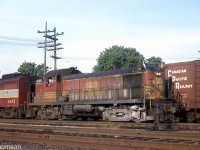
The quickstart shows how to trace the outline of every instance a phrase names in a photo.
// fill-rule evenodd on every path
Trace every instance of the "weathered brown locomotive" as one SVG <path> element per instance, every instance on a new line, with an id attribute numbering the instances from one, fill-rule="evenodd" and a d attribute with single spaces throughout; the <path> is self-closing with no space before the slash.
<path id="1" fill-rule="evenodd" d="M 95 73 L 83 74 L 74 68 L 56 70 L 54 71 L 50 71 L 44 78 L 36 79 L 34 87 L 32 82 L 28 82 L 27 76 L 18 81 L 18 79 L 14 77 L 10 79 L 2 79 L 0 83 L 1 87 L 0 95 L 1 97 L 0 102 L 7 103 L 10 101 L 11 97 L 15 96 L 15 104 L 17 103 L 16 107 L 9 105 L 2 105 L 2 110 L 6 107 L 11 109 L 20 107 L 20 113 L 14 109 L 15 115 L 10 116 L 10 113 L 2 111 L 2 117 L 22 117 L 23 115 L 27 117 L 37 117 L 42 119 L 81 118 L 85 119 L 90 118 L 107 120 L 112 121 L 135 121 L 139 122 L 142 121 L 153 120 L 153 105 L 155 100 L 161 101 L 163 98 L 163 71 L 152 65 L 144 66 L 140 65 L 129 69 L 122 70 L 120 69 Z M 15 84 L 15 89 L 17 93 L 13 95 L 12 90 L 7 87 L 11 84 L 13 79 L 17 80 Z M 22 81 L 26 81 L 23 86 L 23 91 L 19 85 Z M 17 101 L 23 101 L 19 105 Z M 20 97 L 22 94 L 27 96 Z"/>
<path id="2" fill-rule="evenodd" d="M 170 65 L 163 69 L 152 65 L 138 65 L 128 69 L 118 69 L 107 71 L 94 73 L 84 74 L 75 68 L 61 69 L 48 72 L 44 78 L 29 77 L 28 75 L 18 74 L 5 75 L 0 81 L 0 117 L 7 118 L 18 118 L 20 117 L 46 119 L 64 119 L 68 118 L 75 119 L 79 118 L 86 119 L 99 119 L 111 121 L 133 121 L 137 122 L 150 121 L 154 120 L 155 110 L 159 109 L 159 113 L 161 120 L 173 120 L 179 117 L 186 118 L 191 115 L 185 115 L 188 110 L 184 109 L 181 91 L 174 90 L 174 85 L 177 85 L 171 77 L 164 77 L 166 76 L 164 72 L 170 72 L 169 69 Z M 198 116 L 191 121 L 198 120 L 199 105 L 196 104 L 195 107 L 191 104 L 192 108 L 198 108 L 192 113 Z M 198 98 L 194 101 L 197 102 Z"/>
<path id="3" fill-rule="evenodd" d="M 85 119 L 90 118 L 107 120 L 112 121 L 142 121 L 153 120 L 153 111 L 151 111 L 154 100 L 163 100 L 163 71 L 154 66 L 148 65 L 145 69 L 144 66 L 138 66 L 128 69 L 122 70 L 120 69 L 95 73 L 83 74 L 78 71 L 74 68 L 58 70 L 49 72 L 43 80 L 37 80 L 34 101 L 33 103 L 29 103 L 29 108 L 34 110 L 30 117 L 35 117 L 36 113 L 38 118 L 48 119 L 71 118 L 81 118 Z"/>

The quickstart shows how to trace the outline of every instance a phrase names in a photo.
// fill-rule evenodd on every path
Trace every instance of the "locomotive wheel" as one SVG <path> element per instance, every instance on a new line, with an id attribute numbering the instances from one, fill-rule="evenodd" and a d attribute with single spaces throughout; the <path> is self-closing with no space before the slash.
<path id="1" fill-rule="evenodd" d="M 79 118 L 72 117 L 71 120 L 75 121 Z"/>
<path id="2" fill-rule="evenodd" d="M 200 123 L 200 118 L 197 118 L 196 121 L 198 123 Z"/>
<path id="3" fill-rule="evenodd" d="M 83 121 L 87 121 L 88 119 L 88 117 L 81 117 L 81 118 Z"/>
<path id="4" fill-rule="evenodd" d="M 95 120 L 96 121 L 97 121 L 101 118 L 97 117 L 92 117 L 91 119 Z"/>
<path id="5" fill-rule="evenodd" d="M 197 114 L 196 117 L 195 123 L 196 121 L 196 123 L 200 123 L 200 114 Z"/>

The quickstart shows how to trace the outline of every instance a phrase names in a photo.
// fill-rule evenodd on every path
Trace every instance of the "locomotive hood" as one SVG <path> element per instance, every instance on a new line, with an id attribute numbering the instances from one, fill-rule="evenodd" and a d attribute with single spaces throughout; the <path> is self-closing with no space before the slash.
<path id="1" fill-rule="evenodd" d="M 72 67 L 69 68 L 61 69 L 49 71 L 45 76 L 46 78 L 53 77 L 56 75 L 66 76 L 76 74 L 80 74 L 82 73 L 78 70 L 76 69 L 78 68 Z"/>
<path id="2" fill-rule="evenodd" d="M 140 65 L 136 65 L 131 68 L 125 69 L 118 69 L 106 71 L 103 71 L 91 73 L 81 74 L 71 75 L 63 76 L 63 80 L 75 79 L 84 78 L 96 77 L 105 76 L 119 74 L 126 74 L 136 72 L 134 73 L 141 72 L 149 71 L 152 72 L 160 72 L 164 70 L 154 65 L 146 64 L 146 66 L 145 68 L 142 64 Z"/>
<path id="3" fill-rule="evenodd" d="M 156 65 L 144 63 L 142 64 L 132 66 L 134 67 L 132 68 L 136 71 L 145 71 L 156 72 L 160 72 L 164 71 L 164 69 L 160 67 L 159 67 Z"/>

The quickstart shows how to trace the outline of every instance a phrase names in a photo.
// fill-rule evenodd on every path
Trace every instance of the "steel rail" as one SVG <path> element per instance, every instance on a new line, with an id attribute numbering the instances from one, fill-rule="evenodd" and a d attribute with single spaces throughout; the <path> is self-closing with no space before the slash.
<path id="1" fill-rule="evenodd" d="M 175 140 L 190 141 L 199 142 L 200 144 L 200 132 L 186 131 L 163 130 L 158 131 L 150 130 L 140 130 L 112 128 L 113 129 L 109 128 L 100 127 L 102 128 L 96 127 L 87 127 L 67 126 L 60 126 L 40 125 L 34 125 L 14 124 L 0 124 L 0 130 L 3 131 L 11 131 L 32 132 L 49 133 L 72 134 L 83 135 L 87 135 L 94 136 L 92 135 L 104 136 L 125 137 L 144 137 L 149 138 L 156 137 L 163 140 Z"/>
<path id="2" fill-rule="evenodd" d="M 2 132 L 1 130 L 0 135 L 0 139 L 5 140 L 7 140 L 29 142 L 37 143 L 51 145 L 57 145 L 74 147 L 78 147 L 90 149 L 105 149 L 103 150 L 110 149 L 121 150 L 121 149 L 125 150 L 129 150 L 134 149 L 138 147 L 145 149 L 149 149 L 170 150 L 180 150 L 178 149 L 185 150 L 199 150 L 199 146 L 197 143 L 197 145 L 189 143 L 177 143 L 175 140 L 174 142 L 164 141 L 157 139 L 157 140 L 153 138 L 145 139 L 121 139 L 115 138 L 117 139 L 111 138 L 87 137 L 73 136 L 60 135 L 48 134 L 43 134 L 12 132 Z"/>
<path id="3" fill-rule="evenodd" d="M 39 120 L 21 119 L 0 119 L 0 123 L 14 123 L 19 124 L 17 123 L 24 124 L 38 124 L 49 125 L 70 126 L 93 127 L 97 127 L 116 128 L 121 128 L 138 129 L 151 129 L 155 126 L 154 125 L 153 123 L 142 123 L 124 122 L 112 122 L 94 121 L 82 121 L 56 120 Z M 182 130 L 187 130 L 200 131 L 200 125 L 197 123 L 161 123 L 160 125 L 161 129 L 169 129 Z"/>

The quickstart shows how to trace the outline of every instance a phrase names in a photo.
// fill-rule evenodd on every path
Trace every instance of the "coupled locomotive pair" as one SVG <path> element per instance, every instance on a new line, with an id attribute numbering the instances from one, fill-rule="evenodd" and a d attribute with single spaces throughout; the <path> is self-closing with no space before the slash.
<path id="1" fill-rule="evenodd" d="M 194 117 L 189 121 L 194 121 L 198 120 L 199 102 L 198 97 L 195 97 L 195 100 L 190 101 L 192 97 L 183 97 L 183 88 L 187 89 L 188 88 L 194 90 L 194 85 L 180 83 L 180 81 L 188 81 L 189 77 L 186 78 L 177 76 L 185 73 L 190 70 L 179 69 L 178 71 L 168 64 L 163 68 L 145 64 L 147 65 L 138 65 L 128 69 L 117 69 L 108 71 L 84 74 L 75 68 L 61 69 L 48 72 L 44 78 L 32 77 L 22 74 L 13 74 L 3 75 L 0 81 L 0 117 L 5 118 L 28 118 L 51 119 L 76 119 L 80 118 L 85 119 L 99 119 L 109 121 L 133 121 L 138 122 L 149 121 L 153 121 L 155 116 L 155 108 L 159 110 L 161 120 L 176 120 L 180 118 L 183 120 L 190 120 L 186 117 Z M 183 105 L 187 102 L 192 102 L 191 104 Z M 197 60 L 195 63 L 200 64 Z M 186 113 L 190 111 L 190 115 Z"/>

